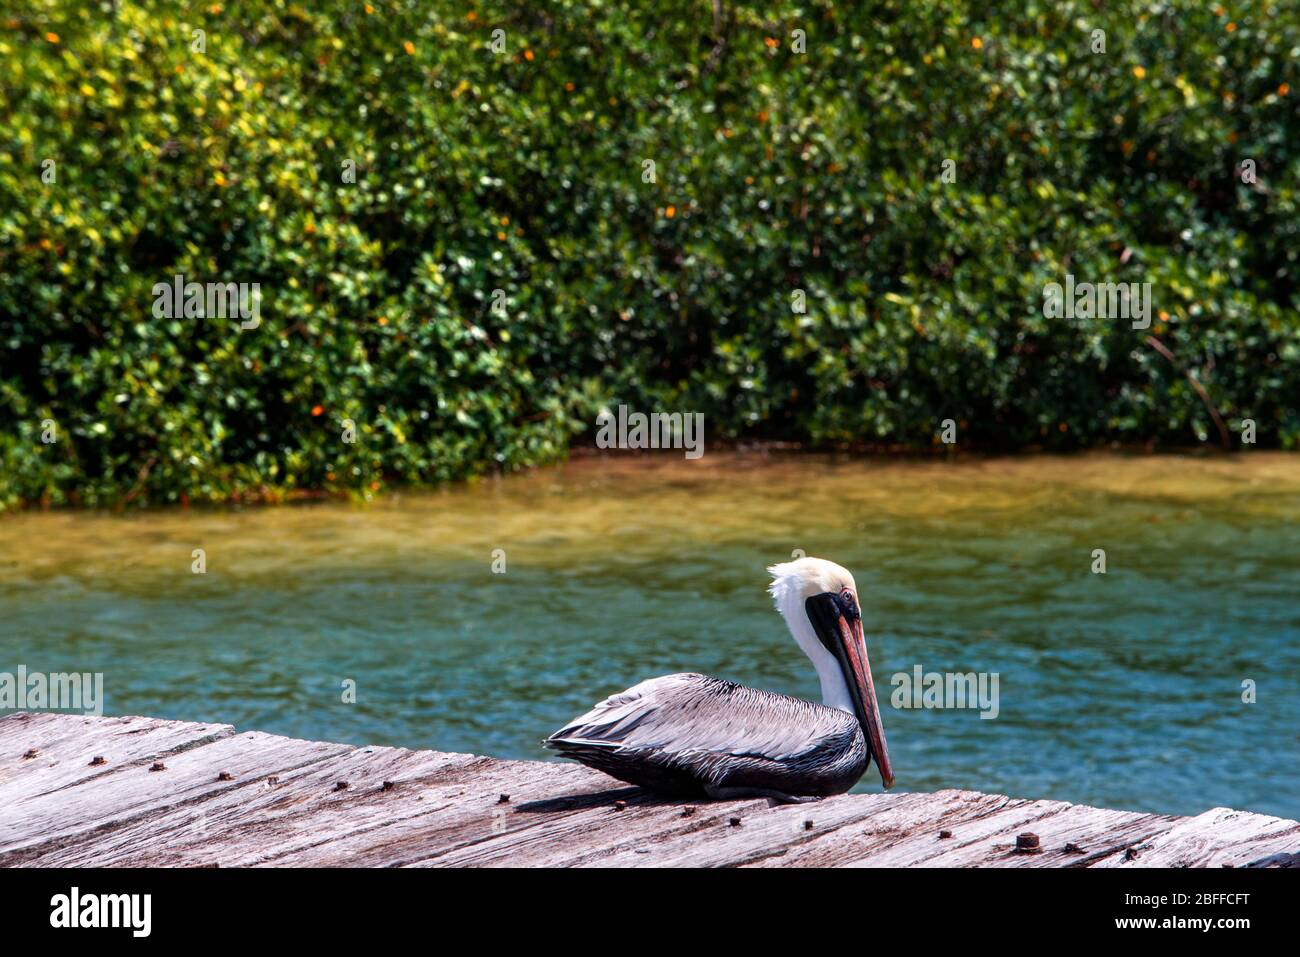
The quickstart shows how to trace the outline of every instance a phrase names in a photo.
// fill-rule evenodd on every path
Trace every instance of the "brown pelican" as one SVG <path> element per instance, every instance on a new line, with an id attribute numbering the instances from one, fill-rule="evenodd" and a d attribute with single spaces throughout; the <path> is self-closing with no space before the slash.
<path id="1" fill-rule="evenodd" d="M 822 705 L 698 674 L 684 673 L 649 679 L 603 701 L 547 738 L 544 745 L 623 781 L 671 795 L 704 795 L 717 799 L 761 796 L 786 801 L 804 801 L 848 791 L 860 778 L 874 757 L 886 789 L 893 784 L 893 777 L 866 650 L 855 584 L 850 572 L 827 560 L 804 558 L 768 568 L 773 577 L 769 591 L 795 640 L 811 660 L 821 680 Z"/>

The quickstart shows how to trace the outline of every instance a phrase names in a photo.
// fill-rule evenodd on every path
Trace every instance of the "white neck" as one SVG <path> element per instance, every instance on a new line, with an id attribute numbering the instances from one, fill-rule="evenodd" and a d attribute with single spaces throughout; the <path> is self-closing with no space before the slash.
<path id="1" fill-rule="evenodd" d="M 781 587 L 781 583 L 772 591 L 777 606 L 795 640 L 812 662 L 819 676 L 824 704 L 853 714 L 854 710 L 848 688 L 838 661 L 824 646 L 818 638 L 808 617 L 799 589 L 794 587 Z"/>

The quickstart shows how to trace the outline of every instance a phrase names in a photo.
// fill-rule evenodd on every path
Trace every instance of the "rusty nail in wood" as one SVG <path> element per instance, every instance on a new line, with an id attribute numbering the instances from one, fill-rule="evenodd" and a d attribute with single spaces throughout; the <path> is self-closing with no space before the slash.
<path id="1" fill-rule="evenodd" d="M 951 830 L 946 830 L 940 830 L 939 837 L 941 839 L 949 839 L 953 837 L 953 834 Z"/>
<path id="2" fill-rule="evenodd" d="M 100 766 L 105 764 L 107 762 L 103 756 L 96 756 L 92 758 L 88 766 Z"/>
<path id="3" fill-rule="evenodd" d="M 696 807 L 684 807 L 681 813 L 681 817 L 689 817 L 694 815 L 696 811 Z"/>
<path id="4" fill-rule="evenodd" d="M 1077 844 L 1073 842 L 1070 842 L 1065 845 L 1064 851 L 1067 853 L 1083 853 L 1083 849 Z"/>
<path id="5" fill-rule="evenodd" d="M 741 817 L 731 817 L 729 820 L 729 825 L 732 827 L 737 827 L 741 826 Z"/>
<path id="6" fill-rule="evenodd" d="M 152 772 L 156 772 L 165 770 L 167 768 L 163 762 L 159 761 L 152 764 L 149 769 Z"/>
<path id="7" fill-rule="evenodd" d="M 217 777 L 217 781 L 221 782 L 224 781 L 232 781 L 233 777 L 230 773 L 225 771 L 220 771 Z"/>
<path id="8" fill-rule="evenodd" d="M 1129 861 L 1135 860 L 1139 857 L 1138 852 L 1134 847 L 1128 847 L 1125 852 L 1125 859 Z"/>
<path id="9" fill-rule="evenodd" d="M 1040 841 L 1038 836 L 1031 832 L 1025 832 L 1018 835 L 1016 841 L 1016 849 L 1017 853 L 1041 853 Z"/>
<path id="10" fill-rule="evenodd" d="M 38 755 L 38 750 L 33 748 L 26 751 L 23 755 L 23 759 L 35 759 Z"/>
<path id="11" fill-rule="evenodd" d="M 340 781 L 335 784 L 333 791 L 342 791 L 348 789 L 349 785 L 348 781 Z"/>
<path id="12" fill-rule="evenodd" d="M 383 781 L 381 787 L 381 791 L 388 791 L 393 790 L 395 786 L 394 782 L 390 781 Z"/>
<path id="13" fill-rule="evenodd" d="M 814 823 L 811 819 L 803 821 L 803 826 L 805 831 L 810 831 L 814 829 Z"/>
<path id="14" fill-rule="evenodd" d="M 501 804 L 510 803 L 510 795 L 502 793 L 499 797 L 497 803 Z"/>
<path id="15" fill-rule="evenodd" d="M 625 810 L 627 805 L 625 800 L 616 800 L 613 805 L 614 810 L 617 812 L 621 812 Z"/>

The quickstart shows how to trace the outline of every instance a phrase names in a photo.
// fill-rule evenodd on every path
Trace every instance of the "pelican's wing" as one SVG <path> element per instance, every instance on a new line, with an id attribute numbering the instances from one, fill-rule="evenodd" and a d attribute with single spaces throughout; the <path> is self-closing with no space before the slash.
<path id="1" fill-rule="evenodd" d="M 705 754 L 775 761 L 792 760 L 823 744 L 829 738 L 853 733 L 853 716 L 789 696 L 763 691 L 698 674 L 686 673 L 653 678 L 608 698 L 549 737 L 545 744 L 562 751 L 580 748 L 651 750 L 669 755 L 695 756 L 691 764 L 698 767 Z"/>

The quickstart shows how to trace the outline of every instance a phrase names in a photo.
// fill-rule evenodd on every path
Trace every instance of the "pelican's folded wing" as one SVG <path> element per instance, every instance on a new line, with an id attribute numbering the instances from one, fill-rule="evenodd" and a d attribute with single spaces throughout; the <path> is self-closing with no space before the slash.
<path id="1" fill-rule="evenodd" d="M 796 698 L 750 688 L 732 682 L 692 673 L 680 673 L 647 680 L 621 693 L 609 697 L 549 737 L 545 743 L 562 751 L 565 745 L 657 751 L 678 754 L 705 752 L 778 761 L 795 758 L 831 739 L 853 734 L 857 724 L 852 715 Z"/>

